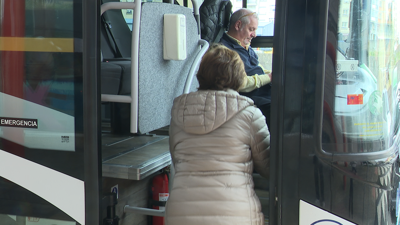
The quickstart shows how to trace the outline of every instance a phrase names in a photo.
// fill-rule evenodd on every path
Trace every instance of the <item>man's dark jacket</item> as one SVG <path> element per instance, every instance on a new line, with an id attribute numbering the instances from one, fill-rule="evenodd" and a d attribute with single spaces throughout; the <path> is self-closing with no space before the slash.
<path id="1" fill-rule="evenodd" d="M 256 74 L 260 75 L 264 73 L 263 69 L 259 66 L 258 56 L 254 51 L 249 45 L 248 51 L 236 42 L 238 41 L 231 39 L 225 32 L 220 41 L 220 43 L 233 50 L 237 52 L 240 56 L 245 66 L 246 75 L 251 76 Z M 261 106 L 266 104 L 270 104 L 271 100 L 271 86 L 268 84 L 259 88 L 247 93 L 240 92 L 240 94 L 251 98 L 257 106 Z"/>

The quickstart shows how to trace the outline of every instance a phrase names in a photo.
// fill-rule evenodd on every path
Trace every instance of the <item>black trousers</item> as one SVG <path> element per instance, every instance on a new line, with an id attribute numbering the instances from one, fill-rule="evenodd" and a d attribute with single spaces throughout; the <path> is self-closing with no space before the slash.
<path id="1" fill-rule="evenodd" d="M 260 105 L 262 106 L 257 106 L 261 111 L 264 116 L 265 116 L 267 125 L 269 130 L 270 130 L 270 111 L 271 105 L 269 102 L 268 104 Z"/>

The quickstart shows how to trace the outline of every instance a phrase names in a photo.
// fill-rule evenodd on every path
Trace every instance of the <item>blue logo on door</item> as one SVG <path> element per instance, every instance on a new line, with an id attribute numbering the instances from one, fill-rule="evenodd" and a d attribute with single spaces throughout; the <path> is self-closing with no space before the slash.
<path id="1" fill-rule="evenodd" d="M 314 222 L 311 224 L 309 225 L 344 225 L 341 223 L 333 220 L 327 219 L 322 219 L 324 220 L 319 220 Z"/>

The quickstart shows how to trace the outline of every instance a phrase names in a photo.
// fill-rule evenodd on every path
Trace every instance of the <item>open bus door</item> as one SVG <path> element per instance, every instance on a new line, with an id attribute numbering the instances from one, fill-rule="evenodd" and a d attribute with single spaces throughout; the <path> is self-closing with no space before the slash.
<path id="1" fill-rule="evenodd" d="M 0 64 L 1 69 L 0 82 L 0 224 L 100 224 L 100 186 L 101 176 L 99 150 L 99 122 L 97 114 L 99 94 L 96 82 L 97 66 L 96 59 L 99 54 L 97 44 L 98 31 L 95 25 L 99 7 L 96 0 L 40 1 L 12 0 L 2 0 L 1 5 L 2 18 L 1 22 L 0 49 L 1 53 Z"/>
<path id="2" fill-rule="evenodd" d="M 399 40 L 400 36 L 399 1 L 350 0 L 320 0 L 298 1 L 285 0 L 276 2 L 273 72 L 272 116 L 271 124 L 271 165 L 277 173 L 271 175 L 269 224 L 398 224 L 399 151 L 399 73 L 400 57 Z"/>

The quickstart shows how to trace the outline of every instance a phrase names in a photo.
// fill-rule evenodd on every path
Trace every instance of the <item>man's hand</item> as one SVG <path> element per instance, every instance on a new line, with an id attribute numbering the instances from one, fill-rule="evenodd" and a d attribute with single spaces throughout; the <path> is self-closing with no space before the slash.
<path id="1" fill-rule="evenodd" d="M 256 74 L 252 76 L 246 76 L 246 79 L 239 90 L 239 92 L 250 92 L 267 84 L 271 82 L 272 73 L 268 73 L 270 74 L 262 74 L 260 75 Z"/>

